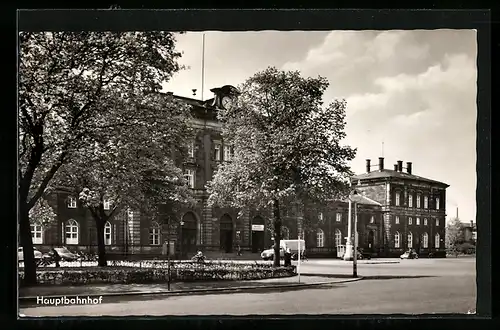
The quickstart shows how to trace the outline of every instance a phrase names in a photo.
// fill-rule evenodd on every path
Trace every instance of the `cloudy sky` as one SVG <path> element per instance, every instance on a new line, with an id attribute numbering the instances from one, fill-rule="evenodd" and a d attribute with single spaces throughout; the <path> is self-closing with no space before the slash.
<path id="1" fill-rule="evenodd" d="M 252 32 L 205 32 L 205 70 L 204 99 L 212 98 L 211 88 L 228 84 L 236 86 L 256 72 L 271 66 L 286 70 L 300 70 L 304 76 L 325 76 L 331 84 L 324 96 L 325 103 L 343 97 L 347 100 L 347 136 L 345 143 L 357 148 L 357 156 L 351 165 L 356 174 L 365 172 L 365 158 L 376 164 L 383 151 L 386 167 L 392 169 L 397 160 L 413 162 L 413 174 L 441 181 L 450 185 L 447 191 L 447 214 L 454 217 L 458 206 L 461 220 L 475 220 L 476 160 L 476 62 L 477 54 L 475 30 L 423 30 L 393 31 L 306 31 L 280 32 L 274 31 Z M 177 48 L 184 52 L 181 62 L 190 68 L 175 75 L 172 80 L 164 85 L 164 90 L 192 98 L 192 88 L 198 89 L 196 98 L 201 98 L 202 33 L 187 33 L 178 37 Z"/>

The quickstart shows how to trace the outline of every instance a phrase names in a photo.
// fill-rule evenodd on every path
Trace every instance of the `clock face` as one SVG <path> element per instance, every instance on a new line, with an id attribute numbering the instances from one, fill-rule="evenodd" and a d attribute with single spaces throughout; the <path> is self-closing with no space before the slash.
<path id="1" fill-rule="evenodd" d="M 222 102 L 221 102 L 224 109 L 230 109 L 233 103 L 233 102 L 232 98 L 226 96 L 222 98 Z"/>

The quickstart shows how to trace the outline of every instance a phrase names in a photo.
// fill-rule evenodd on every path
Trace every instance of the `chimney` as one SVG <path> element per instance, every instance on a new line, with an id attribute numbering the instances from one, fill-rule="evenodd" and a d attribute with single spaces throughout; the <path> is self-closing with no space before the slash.
<path id="1" fill-rule="evenodd" d="M 394 171 L 398 171 L 398 165 L 396 164 L 394 164 Z"/>
<path id="2" fill-rule="evenodd" d="M 379 169 L 381 172 L 384 168 L 384 159 L 383 157 L 379 157 Z"/>
<path id="3" fill-rule="evenodd" d="M 402 172 L 402 166 L 403 162 L 399 160 L 397 162 L 398 167 L 398 171 L 401 172 Z"/>
<path id="4" fill-rule="evenodd" d="M 472 219 L 470 222 L 471 229 L 472 228 L 474 228 L 473 221 Z"/>
<path id="5" fill-rule="evenodd" d="M 371 165 L 370 166 L 371 161 L 370 159 L 366 159 L 366 172 L 369 173 L 370 173 L 370 169 Z"/>
<path id="6" fill-rule="evenodd" d="M 408 162 L 406 163 L 407 165 L 407 172 L 408 174 L 412 174 L 412 162 Z"/>

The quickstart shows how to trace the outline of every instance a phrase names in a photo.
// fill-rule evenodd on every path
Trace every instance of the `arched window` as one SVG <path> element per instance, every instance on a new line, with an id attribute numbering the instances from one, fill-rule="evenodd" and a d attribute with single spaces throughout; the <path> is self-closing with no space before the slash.
<path id="1" fill-rule="evenodd" d="M 398 232 L 396 232 L 394 236 L 395 248 L 400 248 L 401 240 L 401 234 Z"/>
<path id="2" fill-rule="evenodd" d="M 104 230 L 104 241 L 105 245 L 111 245 L 111 237 L 112 227 L 109 221 L 105 223 Z"/>
<path id="3" fill-rule="evenodd" d="M 412 248 L 413 246 L 413 236 L 411 232 L 409 232 L 408 237 L 408 248 Z"/>
<path id="4" fill-rule="evenodd" d="M 424 248 L 428 248 L 428 240 L 429 238 L 427 233 L 425 232 L 422 236 L 423 249 Z"/>
<path id="5" fill-rule="evenodd" d="M 338 229 L 336 229 L 335 232 L 335 245 L 336 247 L 342 244 L 342 232 Z"/>
<path id="6" fill-rule="evenodd" d="M 291 239 L 289 237 L 289 228 L 285 226 L 282 226 L 281 235 L 282 237 L 281 238 L 285 240 Z"/>
<path id="7" fill-rule="evenodd" d="M 33 244 L 43 244 L 43 228 L 39 223 L 35 223 L 30 225 L 31 229 L 32 236 L 32 240 Z"/>
<path id="8" fill-rule="evenodd" d="M 317 247 L 319 248 L 324 247 L 324 231 L 322 229 L 318 229 L 316 235 Z"/>
<path id="9" fill-rule="evenodd" d="M 77 245 L 79 242 L 79 227 L 77 221 L 71 219 L 66 223 L 65 230 L 65 244 L 68 245 Z"/>
<path id="10" fill-rule="evenodd" d="M 439 233 L 436 233 L 435 236 L 435 247 L 436 249 L 440 248 L 440 237 Z"/>
<path id="11" fill-rule="evenodd" d="M 149 244 L 152 245 L 160 245 L 160 227 L 158 223 L 156 222 L 152 222 L 149 233 Z"/>

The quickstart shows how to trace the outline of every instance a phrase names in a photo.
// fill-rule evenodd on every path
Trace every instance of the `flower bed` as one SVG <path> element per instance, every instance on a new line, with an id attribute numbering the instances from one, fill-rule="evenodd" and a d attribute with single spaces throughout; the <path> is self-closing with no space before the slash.
<path id="1" fill-rule="evenodd" d="M 111 262 L 109 267 L 98 268 L 93 266 L 72 268 L 67 267 L 57 268 L 45 268 L 37 270 L 37 279 L 39 284 L 50 285 L 69 285 L 102 284 L 163 283 L 168 281 L 168 263 L 163 261 L 134 262 L 123 261 L 115 263 Z M 289 277 L 295 275 L 295 267 L 273 267 L 271 263 L 262 263 L 208 262 L 204 263 L 184 262 L 172 262 L 170 269 L 171 282 L 178 282 L 228 280 L 251 280 L 271 278 Z M 19 278 L 21 283 L 24 276 L 24 271 L 19 270 Z"/>

